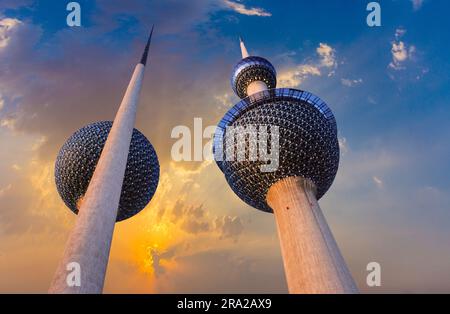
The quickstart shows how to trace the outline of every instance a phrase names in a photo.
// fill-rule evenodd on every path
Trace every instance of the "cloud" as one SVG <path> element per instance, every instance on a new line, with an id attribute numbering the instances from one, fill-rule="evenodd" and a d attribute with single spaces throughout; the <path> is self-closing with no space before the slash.
<path id="1" fill-rule="evenodd" d="M 176 222 L 181 219 L 184 212 L 184 202 L 180 199 L 178 199 L 173 207 L 171 212 L 172 214 L 172 222 Z"/>
<path id="2" fill-rule="evenodd" d="M 335 57 L 335 50 L 330 46 L 324 43 L 320 43 L 318 48 L 316 50 L 319 55 L 321 58 L 321 65 L 325 67 L 332 68 L 336 67 L 337 65 Z"/>
<path id="3" fill-rule="evenodd" d="M 163 260 L 163 262 L 175 262 L 179 267 L 170 271 L 165 271 L 163 275 L 156 285 L 156 292 L 161 293 L 259 293 L 267 292 L 267 286 L 270 285 L 271 289 L 274 293 L 286 293 L 287 290 L 282 267 L 282 262 L 279 256 L 266 256 L 265 258 L 249 254 L 248 247 L 239 250 L 219 249 L 213 246 L 206 249 L 194 252 L 187 251 L 172 258 Z"/>
<path id="4" fill-rule="evenodd" d="M 354 87 L 354 86 L 362 83 L 364 81 L 361 78 L 357 79 L 350 79 L 342 78 L 341 81 L 342 85 L 349 87 Z"/>
<path id="5" fill-rule="evenodd" d="M 392 61 L 389 65 L 389 67 L 395 70 L 400 70 L 405 69 L 404 62 L 409 59 L 413 56 L 416 50 L 415 46 L 412 45 L 408 47 L 407 46 L 403 41 L 398 41 L 400 42 L 394 42 L 393 41 L 391 50 L 392 56 Z"/>
<path id="6" fill-rule="evenodd" d="M 200 0 L 191 0 L 187 1 L 173 0 L 167 0 L 163 1 L 157 0 L 131 0 L 127 1 L 119 0 L 97 0 L 95 3 L 97 14 L 89 16 L 96 23 L 96 29 L 105 32 L 113 31 L 125 26 L 128 27 L 126 20 L 135 20 L 139 22 L 141 28 L 144 25 L 146 33 L 150 24 L 155 24 L 155 34 L 164 35 L 168 34 L 175 35 L 192 29 L 208 20 L 211 13 L 223 10 L 223 5 L 220 1 Z M 140 29 L 133 28 L 129 30 L 133 33 Z"/>
<path id="7" fill-rule="evenodd" d="M 21 21 L 17 19 L 11 18 L 2 18 L 4 19 L 0 19 L 0 49 L 5 48 L 8 44 L 10 40 L 11 35 L 13 31 L 17 26 L 21 24 Z"/>
<path id="8" fill-rule="evenodd" d="M 392 43 L 392 48 L 391 50 L 393 59 L 393 63 L 391 63 L 391 67 L 398 68 L 400 64 L 401 63 L 405 61 L 408 57 L 408 52 L 405 46 L 404 42 L 401 41 L 397 43 L 395 42 Z"/>
<path id="9" fill-rule="evenodd" d="M 11 236 L 16 237 L 24 236 L 28 233 L 37 234 L 45 232 L 54 236 L 59 236 L 64 233 L 67 227 L 67 223 L 66 219 L 72 215 L 69 210 L 61 206 L 61 202 L 53 184 L 53 164 L 47 162 L 43 163 L 33 158 L 24 165 L 20 167 L 13 165 L 10 169 L 15 173 L 11 183 L 0 189 L 0 233 L 2 237 L 0 240 L 4 240 Z M 21 172 L 16 170 L 21 168 Z"/>
<path id="10" fill-rule="evenodd" d="M 33 1 L 34 0 L 2 0 L 1 4 L 0 13 L 2 10 L 11 9 L 17 9 L 25 6 L 29 6 L 32 5 Z"/>
<path id="11" fill-rule="evenodd" d="M 397 28 L 395 32 L 395 38 L 398 40 L 406 34 L 406 29 L 402 28 Z"/>
<path id="12" fill-rule="evenodd" d="M 382 187 L 383 189 L 384 184 L 382 180 L 378 177 L 377 176 L 373 176 L 372 178 L 377 187 L 381 189 Z"/>
<path id="13" fill-rule="evenodd" d="M 149 253 L 151 261 L 151 265 L 153 269 L 155 276 L 158 277 L 166 272 L 166 268 L 163 266 L 161 262 L 165 260 L 169 260 L 173 258 L 178 248 L 177 246 L 174 246 L 165 251 L 161 252 L 154 248 L 150 248 Z"/>
<path id="14" fill-rule="evenodd" d="M 344 155 L 349 152 L 349 148 L 348 146 L 347 139 L 344 137 L 338 137 L 339 148 L 342 155 Z"/>
<path id="15" fill-rule="evenodd" d="M 233 104 L 232 98 L 235 96 L 228 92 L 221 95 L 215 96 L 216 101 L 217 99 L 218 105 L 218 109 L 223 111 L 228 110 L 232 107 L 234 103 Z"/>
<path id="16" fill-rule="evenodd" d="M 404 41 L 400 40 L 406 32 L 406 30 L 400 28 L 396 30 L 395 39 L 392 43 L 391 52 L 392 56 L 392 60 L 389 65 L 389 68 L 396 70 L 402 70 L 406 68 L 404 65 L 405 62 L 413 57 L 416 51 L 416 47 L 413 45 L 408 46 Z"/>
<path id="17" fill-rule="evenodd" d="M 279 86 L 288 86 L 292 87 L 299 86 L 306 79 L 311 76 L 321 76 L 321 71 L 317 66 L 313 65 L 306 64 L 302 64 L 297 66 L 290 70 L 281 71 L 278 76 Z"/>
<path id="18" fill-rule="evenodd" d="M 238 217 L 224 216 L 219 218 L 216 218 L 216 219 L 214 223 L 216 228 L 220 233 L 221 237 L 226 238 L 231 238 L 237 241 L 237 240 L 243 231 L 244 229 L 241 219 Z"/>
<path id="19" fill-rule="evenodd" d="M 322 70 L 328 70 L 328 76 L 332 76 L 337 65 L 335 53 L 335 49 L 328 45 L 324 43 L 320 43 L 316 50 L 317 57 L 315 61 L 306 62 L 301 64 L 296 65 L 292 65 L 283 69 L 279 72 L 278 79 L 279 87 L 296 87 L 300 85 L 308 78 L 312 76 L 322 76 Z"/>
<path id="20" fill-rule="evenodd" d="M 196 234 L 209 231 L 210 227 L 209 222 L 203 219 L 205 215 L 205 211 L 202 207 L 202 205 L 196 207 L 192 206 L 184 210 L 184 218 L 180 225 L 181 229 L 187 232 L 187 233 Z"/>
<path id="21" fill-rule="evenodd" d="M 131 36 L 119 44 L 127 49 L 116 49 L 120 40 L 110 39 L 106 45 L 92 45 L 105 36 L 102 25 L 80 31 L 63 29 L 49 38 L 42 38 L 42 28 L 25 19 L 10 37 L 8 32 L 8 45 L 0 51 L 2 62 L 0 62 L 0 89 L 5 103 L 1 112 L 0 123 L 4 127 L 23 132 L 47 136 L 47 142 L 39 151 L 48 158 L 52 160 L 66 139 L 76 130 L 84 125 L 95 121 L 112 119 L 119 103 L 135 62 L 140 56 L 145 39 L 144 26 L 142 24 L 142 36 Z M 174 120 L 165 117 L 178 116 L 177 124 L 192 120 L 192 112 L 205 117 L 205 124 L 213 124 L 223 112 L 213 108 L 208 114 L 201 108 L 207 108 L 211 101 L 211 92 L 219 95 L 230 89 L 223 78 L 227 77 L 229 70 L 224 62 L 217 63 L 215 59 L 206 62 L 195 57 L 207 46 L 211 49 L 211 40 L 201 37 L 196 31 L 191 29 L 192 25 L 207 18 L 196 9 L 199 1 L 177 2 L 182 8 L 186 7 L 195 12 L 170 25 L 160 17 L 157 21 L 158 30 L 154 37 L 155 43 L 150 56 L 151 73 L 146 75 L 141 96 L 140 113 L 137 119 L 137 128 L 145 134 L 155 147 L 167 145 L 167 137 L 174 125 Z M 103 16 L 109 16 L 113 22 L 124 2 L 111 1 L 106 3 L 100 0 L 99 7 Z M 158 36 L 174 32 L 175 28 L 174 24 L 181 28 L 180 24 L 189 24 L 178 40 L 166 41 Z M 158 155 L 162 163 L 170 158 L 170 150 L 158 149 Z M 151 12 L 173 12 L 159 2 Z M 194 80 L 190 73 L 196 69 L 204 68 L 209 70 L 198 71 Z M 139 5 L 139 12 L 149 12 Z M 155 128 L 161 131 L 151 136 Z M 101 90 L 111 90 L 111 93 L 102 93 Z M 29 58 L 29 51 L 33 51 L 33 58 Z M 214 79 L 205 85 L 212 75 Z M 39 42 L 46 43 L 36 47 Z M 218 71 L 209 71 L 213 67 Z M 173 66 L 167 67 L 170 62 Z M 114 64 L 114 67 L 105 65 Z M 218 46 L 224 44 L 217 42 Z"/>
<path id="22" fill-rule="evenodd" d="M 177 224 L 184 231 L 191 234 L 197 234 L 202 232 L 206 232 L 210 230 L 210 223 L 206 219 L 206 212 L 202 205 L 196 206 L 186 206 L 185 202 L 181 199 L 178 199 L 172 209 L 171 214 L 171 219 L 172 223 Z"/>
<path id="23" fill-rule="evenodd" d="M 412 2 L 413 8 L 416 11 L 420 9 L 425 1 L 426 0 L 409 0 Z"/>
<path id="24" fill-rule="evenodd" d="M 140 293 L 158 292 L 163 293 L 193 293 L 197 292 L 222 293 L 229 291 L 263 291 L 286 292 L 281 256 L 272 215 L 267 215 L 255 210 L 250 211 L 233 193 L 227 186 L 222 174 L 215 166 L 210 164 L 206 167 L 199 167 L 200 171 L 180 171 L 180 166 L 170 163 L 165 171 L 157 194 L 148 207 L 127 223 L 117 225 L 108 270 L 108 277 L 111 283 L 106 283 L 105 293 L 135 292 Z M 177 180 L 165 180 L 166 175 Z M 265 273 L 262 279 L 258 279 L 261 272 Z M 159 208 L 169 208 L 161 213 Z M 254 228 L 251 233 L 247 228 Z M 154 219 L 160 215 L 159 221 Z M 235 244 L 239 239 L 240 245 Z M 142 235 L 141 228 L 145 230 Z"/>
<path id="25" fill-rule="evenodd" d="M 247 8 L 244 4 L 239 3 L 229 0 L 223 0 L 224 5 L 229 8 L 240 14 L 251 16 L 270 17 L 272 14 L 268 12 L 261 8 L 255 7 L 251 8 Z"/>

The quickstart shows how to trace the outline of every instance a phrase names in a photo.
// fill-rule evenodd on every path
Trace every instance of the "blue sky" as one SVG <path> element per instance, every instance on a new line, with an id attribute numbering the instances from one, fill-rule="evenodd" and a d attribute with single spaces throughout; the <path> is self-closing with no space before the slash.
<path id="1" fill-rule="evenodd" d="M 137 126 L 152 142 L 158 152 L 163 174 L 158 196 L 142 214 L 116 227 L 106 291 L 119 292 L 223 292 L 228 290 L 282 292 L 286 290 L 272 216 L 251 209 L 234 196 L 215 165 L 202 163 L 178 164 L 170 160 L 171 129 L 179 124 L 192 125 L 194 117 L 202 117 L 207 125 L 216 123 L 237 100 L 229 85 L 230 70 L 239 59 L 238 36 L 242 35 L 250 52 L 268 58 L 277 67 L 279 84 L 313 92 L 328 103 L 337 119 L 341 149 L 341 163 L 334 185 L 320 203 L 361 290 L 365 292 L 450 292 L 450 182 L 449 178 L 450 64 L 448 1 L 430 0 L 381 0 L 382 26 L 371 28 L 366 25 L 366 1 L 234 1 L 230 0 L 156 1 L 79 1 L 82 9 L 82 28 L 69 28 L 66 24 L 65 1 L 0 0 L 0 113 L 0 140 L 5 150 L 0 151 L 0 243 L 5 247 L 0 256 L 0 275 L 7 279 L 0 286 L 0 291 L 45 291 L 74 218 L 59 199 L 52 181 L 52 167 L 59 148 L 75 130 L 90 122 L 112 118 L 134 63 L 138 59 L 151 24 L 156 24 L 149 71 L 146 75 Z M 365 287 L 365 266 L 371 261 L 379 261 L 384 275 L 382 288 Z M 29 283 L 21 270 L 27 266 L 23 259 L 34 255 L 43 272 Z M 223 266 L 224 279 L 213 272 L 212 264 L 230 260 L 231 266 Z M 192 207 L 203 213 L 201 221 L 192 221 Z M 164 230 L 181 229 L 180 234 L 166 238 Z M 211 285 L 208 278 L 225 282 L 218 286 Z M 172 218 L 176 209 L 184 215 L 179 219 Z M 124 282 L 122 289 L 116 282 Z"/>

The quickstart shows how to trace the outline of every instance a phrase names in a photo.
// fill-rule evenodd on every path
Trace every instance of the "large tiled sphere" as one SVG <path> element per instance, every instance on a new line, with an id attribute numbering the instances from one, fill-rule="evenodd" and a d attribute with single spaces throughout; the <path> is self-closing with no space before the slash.
<path id="1" fill-rule="evenodd" d="M 244 99 L 228 112 L 220 123 L 215 138 L 214 147 L 216 159 L 218 147 L 224 154 L 222 160 L 216 160 L 232 190 L 243 200 L 248 204 L 260 210 L 272 212 L 266 201 L 266 197 L 268 190 L 274 183 L 283 178 L 297 176 L 309 179 L 314 183 L 317 189 L 317 198 L 322 197 L 332 184 L 338 169 L 339 159 L 339 149 L 336 124 L 333 114 L 326 104 L 317 97 L 307 92 L 293 89 L 273 89 L 258 93 Z M 238 127 L 249 135 L 247 139 L 257 139 L 256 134 L 251 136 L 251 132 L 258 132 L 257 126 L 265 126 L 277 126 L 279 131 L 279 165 L 277 170 L 272 172 L 262 172 L 260 166 L 268 163 L 261 161 L 251 161 L 247 158 L 241 162 L 236 159 L 227 161 L 226 157 L 237 151 L 238 140 L 227 146 L 225 139 L 228 127 Z M 248 147 L 251 141 L 247 140 L 244 144 Z M 244 130 L 247 126 L 254 126 L 254 128 Z"/>
<path id="2" fill-rule="evenodd" d="M 58 192 L 65 203 L 73 212 L 78 213 L 77 204 L 85 194 L 112 125 L 112 121 L 103 121 L 90 124 L 80 129 L 73 134 L 62 147 L 58 155 L 55 166 L 55 179 Z M 119 205 L 118 213 L 116 221 L 124 220 L 133 216 L 142 210 L 149 202 L 155 193 L 159 179 L 159 162 L 154 148 L 144 135 L 134 128 L 132 136 Z"/>

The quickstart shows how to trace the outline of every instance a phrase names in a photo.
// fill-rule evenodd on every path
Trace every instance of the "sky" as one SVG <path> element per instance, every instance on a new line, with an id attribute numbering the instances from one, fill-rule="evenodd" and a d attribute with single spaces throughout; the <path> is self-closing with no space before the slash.
<path id="1" fill-rule="evenodd" d="M 171 149 L 176 140 L 171 137 L 171 130 L 180 124 L 193 128 L 194 118 L 202 118 L 204 127 L 217 124 L 226 111 L 238 101 L 229 84 L 231 70 L 240 58 L 238 36 L 242 36 L 250 53 L 268 58 L 278 70 L 278 87 L 291 87 L 312 92 L 327 102 L 336 116 L 341 156 L 339 170 L 333 185 L 320 204 L 360 290 L 365 293 L 409 293 L 450 292 L 450 144 L 450 78 L 449 2 L 437 0 L 381 0 L 382 22 L 381 27 L 369 27 L 366 22 L 368 1 L 359 1 L 179 0 L 102 0 L 80 1 L 82 27 L 69 27 L 66 23 L 66 1 L 0 0 L 0 292 L 46 293 L 76 216 L 62 203 L 54 183 L 54 163 L 59 150 L 68 137 L 78 129 L 92 122 L 113 119 L 133 69 L 141 54 L 151 25 L 156 25 L 135 126 L 151 141 L 157 152 L 161 167 L 160 183 L 153 199 L 141 213 L 116 225 L 105 284 L 106 293 L 202 293 L 287 292 L 274 217 L 246 205 L 231 191 L 218 167 L 213 162 L 176 162 L 171 157 Z M 370 287 L 366 284 L 367 266 L 372 261 L 381 265 L 381 287 Z"/>

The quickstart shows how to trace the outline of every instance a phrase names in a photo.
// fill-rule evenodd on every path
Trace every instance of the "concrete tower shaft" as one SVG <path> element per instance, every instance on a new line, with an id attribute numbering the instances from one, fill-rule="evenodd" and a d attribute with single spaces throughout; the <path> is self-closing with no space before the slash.
<path id="1" fill-rule="evenodd" d="M 346 293 L 357 293 L 357 288 L 350 273 L 318 203 L 314 184 L 309 180 L 299 177 L 287 177 L 272 185 L 267 194 L 267 200 L 275 215 L 288 288 L 291 293 L 322 294 L 335 293 L 339 294 Z"/>
<path id="2" fill-rule="evenodd" d="M 75 225 L 70 235 L 62 258 L 50 287 L 49 293 L 102 293 L 104 281 L 109 255 L 112 237 L 116 220 L 129 149 L 135 122 L 137 107 L 144 74 L 146 60 L 152 34 L 151 31 L 142 59 L 136 66 L 117 113 L 86 193 L 80 205 L 79 212 Z M 70 286 L 67 281 L 68 267 L 71 263 L 78 263 L 80 267 L 81 286 Z"/>

